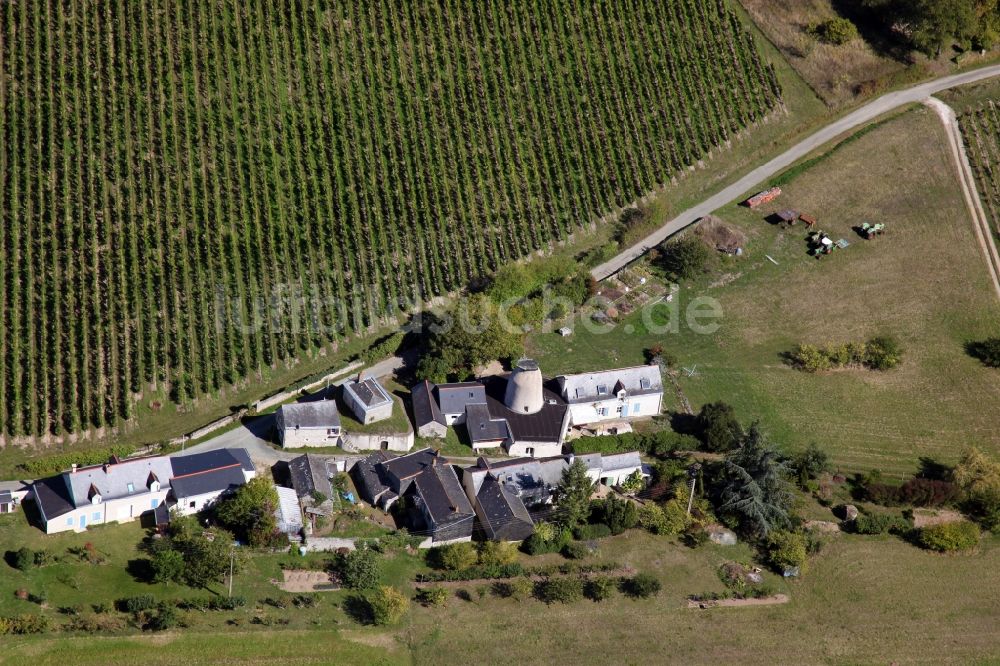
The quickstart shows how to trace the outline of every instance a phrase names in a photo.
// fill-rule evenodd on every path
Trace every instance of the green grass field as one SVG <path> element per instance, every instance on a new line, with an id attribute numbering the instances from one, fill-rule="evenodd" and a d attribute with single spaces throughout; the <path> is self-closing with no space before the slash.
<path id="1" fill-rule="evenodd" d="M 686 367 L 697 366 L 697 375 L 679 380 L 693 407 L 715 399 L 733 403 L 744 420 L 759 419 L 778 442 L 792 450 L 814 441 L 830 451 L 834 463 L 845 470 L 876 468 L 899 475 L 913 471 L 921 455 L 953 462 L 965 445 L 976 444 L 1000 452 L 1000 413 L 983 407 L 1000 398 L 1000 374 L 983 367 L 963 352 L 964 343 L 1000 330 L 1000 314 L 946 148 L 945 137 L 936 116 L 921 108 L 886 123 L 839 149 L 783 186 L 784 194 L 762 212 L 730 205 L 717 214 L 749 234 L 747 257 L 726 260 L 710 275 L 681 289 L 681 307 L 697 294 L 717 298 L 725 312 L 718 333 L 699 336 L 682 327 L 680 334 L 650 335 L 638 314 L 625 321 L 635 332 L 593 336 L 580 325 L 568 342 L 553 334 L 534 336 L 528 346 L 548 374 L 643 362 L 642 349 L 660 342 Z M 885 374 L 853 369 L 812 376 L 793 370 L 780 357 L 799 343 L 825 344 L 861 340 L 882 333 L 895 335 L 907 349 L 902 366 Z M 832 237 L 849 239 L 851 247 L 819 260 L 807 256 L 802 225 L 784 231 L 765 222 L 763 216 L 785 207 L 813 214 Z M 865 220 L 886 222 L 889 232 L 879 240 L 863 241 L 850 227 Z"/>

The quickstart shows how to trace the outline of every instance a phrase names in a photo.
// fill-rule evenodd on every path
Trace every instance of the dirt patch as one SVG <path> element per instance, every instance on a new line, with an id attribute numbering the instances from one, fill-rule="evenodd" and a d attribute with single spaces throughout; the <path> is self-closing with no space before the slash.
<path id="1" fill-rule="evenodd" d="M 716 217 L 709 215 L 702 219 L 695 228 L 694 234 L 710 247 L 719 251 L 733 254 L 740 248 L 745 246 L 747 239 L 746 234 L 734 226 L 728 225 Z"/>
<path id="2" fill-rule="evenodd" d="M 810 520 L 805 522 L 804 527 L 808 530 L 815 530 L 822 533 L 837 533 L 841 531 L 840 525 L 836 522 L 816 520 Z"/>
<path id="3" fill-rule="evenodd" d="M 913 520 L 915 528 L 921 528 L 933 525 L 963 521 L 964 519 L 963 515 L 953 510 L 937 510 L 919 509 L 914 511 Z"/>
<path id="4" fill-rule="evenodd" d="M 688 608 L 701 609 L 705 609 L 719 607 L 733 607 L 764 606 L 782 604 L 787 603 L 790 599 L 786 594 L 777 594 L 769 597 L 744 599 L 733 599 L 711 600 L 702 601 L 688 600 Z"/>
<path id="5" fill-rule="evenodd" d="M 303 593 L 325 591 L 332 591 L 340 589 L 329 573 L 321 571 L 309 570 L 283 570 L 283 581 L 271 580 L 282 590 L 293 593 Z"/>

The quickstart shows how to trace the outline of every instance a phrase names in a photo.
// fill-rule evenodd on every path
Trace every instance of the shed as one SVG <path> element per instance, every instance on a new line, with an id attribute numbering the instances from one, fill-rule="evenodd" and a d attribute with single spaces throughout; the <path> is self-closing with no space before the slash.
<path id="1" fill-rule="evenodd" d="M 562 327 L 558 329 L 558 331 L 559 335 L 564 337 L 568 336 L 572 334 L 572 329 L 571 329 L 567 327 Z"/>
<path id="2" fill-rule="evenodd" d="M 276 486 L 275 489 L 278 496 L 278 505 L 274 512 L 278 523 L 278 529 L 286 534 L 292 535 L 297 534 L 302 530 L 303 525 L 301 512 L 295 490 L 291 488 Z"/>

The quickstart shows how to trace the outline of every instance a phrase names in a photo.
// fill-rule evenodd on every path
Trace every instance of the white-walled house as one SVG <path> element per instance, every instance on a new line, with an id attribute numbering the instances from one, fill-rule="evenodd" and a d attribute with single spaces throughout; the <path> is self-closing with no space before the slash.
<path id="1" fill-rule="evenodd" d="M 122 461 L 115 458 L 105 464 L 74 469 L 59 475 L 37 481 L 33 484 L 32 493 L 46 532 L 83 531 L 90 525 L 114 522 L 127 522 L 155 509 L 167 499 L 172 471 L 169 458 L 158 456 Z"/>
<path id="2" fill-rule="evenodd" d="M 647 365 L 620 369 L 560 376 L 557 380 L 561 395 L 569 406 L 571 424 L 577 426 L 606 421 L 654 416 L 660 414 L 662 408 L 663 388 L 660 370 L 657 365 Z"/>
<path id="3" fill-rule="evenodd" d="M 367 378 L 362 381 L 346 383 L 343 387 L 343 398 L 345 402 L 360 423 L 367 424 L 390 418 L 394 405 L 393 399 L 381 384 L 375 378 Z"/>
<path id="4" fill-rule="evenodd" d="M 341 423 L 336 401 L 332 400 L 319 400 L 311 402 L 287 404 L 279 408 L 276 415 L 276 427 L 280 443 L 285 448 L 339 446 L 342 434 Z"/>
<path id="5" fill-rule="evenodd" d="M 200 511 L 225 493 L 241 485 L 254 476 L 254 468 L 245 449 L 224 449 L 198 454 L 175 457 L 157 456 L 125 460 L 113 458 L 106 464 L 72 469 L 59 475 L 39 480 L 32 484 L 31 491 L 46 533 L 69 531 L 81 532 L 95 524 L 131 521 L 149 512 L 164 514 L 171 507 L 183 515 Z"/>

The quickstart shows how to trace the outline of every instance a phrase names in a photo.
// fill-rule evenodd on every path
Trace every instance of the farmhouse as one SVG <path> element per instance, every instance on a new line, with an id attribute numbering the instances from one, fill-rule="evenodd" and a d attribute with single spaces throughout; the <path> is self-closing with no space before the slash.
<path id="1" fill-rule="evenodd" d="M 276 416 L 276 427 L 280 443 L 284 448 L 315 447 L 330 447 L 339 445 L 342 433 L 340 417 L 335 400 L 319 400 L 311 402 L 297 403 L 280 406 Z"/>
<path id="2" fill-rule="evenodd" d="M 351 473 L 361 496 L 365 501 L 386 511 L 402 497 L 410 497 L 416 510 L 410 518 L 412 529 L 428 533 L 430 537 L 420 546 L 430 547 L 471 540 L 475 514 L 451 464 L 432 449 L 428 448 L 402 456 L 396 457 L 381 451 L 372 454 L 356 464 Z"/>
<path id="3" fill-rule="evenodd" d="M 172 508 L 182 515 L 188 515 L 201 511 L 209 506 L 222 495 L 246 483 L 255 476 L 255 469 L 245 449 L 232 448 L 174 457 L 170 459 L 173 473 L 170 483 L 171 490 L 169 501 Z"/>
<path id="4" fill-rule="evenodd" d="M 367 424 L 386 419 L 391 417 L 394 403 L 392 398 L 377 380 L 373 378 L 368 378 L 358 382 L 349 382 L 343 386 L 343 397 L 345 402 L 360 423 Z"/>
<path id="5" fill-rule="evenodd" d="M 425 381 L 414 388 L 414 414 L 417 432 L 441 437 L 446 426 L 465 425 L 473 450 L 480 451 L 503 447 L 509 455 L 542 457 L 560 454 L 569 420 L 567 405 L 555 391 L 546 388 L 537 362 L 523 358 L 508 377 L 489 377 L 480 381 L 433 385 Z"/>
<path id="6" fill-rule="evenodd" d="M 562 398 L 569 406 L 571 424 L 576 426 L 605 421 L 654 416 L 660 414 L 663 395 L 662 379 L 658 365 L 647 365 L 589 373 L 559 376 L 557 381 Z"/>
<path id="7" fill-rule="evenodd" d="M 74 469 L 62 474 L 37 481 L 32 486 L 32 493 L 46 533 L 69 531 L 84 531 L 89 525 L 113 522 L 128 522 L 148 512 L 159 510 L 160 517 L 166 517 L 169 508 L 174 508 L 182 514 L 194 513 L 209 505 L 222 494 L 245 483 L 256 474 L 245 449 L 224 449 L 205 453 L 173 458 L 158 456 L 123 461 L 115 457 L 106 464 Z"/>

